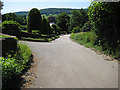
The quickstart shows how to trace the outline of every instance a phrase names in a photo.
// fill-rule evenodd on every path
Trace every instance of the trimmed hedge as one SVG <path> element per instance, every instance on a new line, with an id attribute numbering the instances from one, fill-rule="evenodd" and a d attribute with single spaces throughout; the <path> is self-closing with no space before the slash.
<path id="1" fill-rule="evenodd" d="M 15 36 L 19 37 L 20 29 L 20 24 L 15 21 L 6 21 L 2 22 L 2 33 L 11 35 L 15 35 Z"/>
<path id="2" fill-rule="evenodd" d="M 27 25 L 21 25 L 20 28 L 22 30 L 27 30 Z"/>
<path id="3" fill-rule="evenodd" d="M 39 35 L 28 32 L 20 32 L 20 37 L 28 37 L 35 38 L 39 38 L 41 36 Z"/>
<path id="4" fill-rule="evenodd" d="M 20 84 L 21 79 L 20 81 L 21 76 L 27 68 L 29 68 L 30 65 L 32 61 L 31 58 L 31 51 L 27 45 L 25 44 L 19 43 L 18 45 L 17 43 L 17 47 L 16 51 L 13 56 L 10 54 L 5 58 L 6 57 L 0 57 L 0 63 L 2 66 L 2 68 L 0 68 L 2 71 L 2 89 L 5 90 L 13 90 L 10 88 L 15 88 L 19 90 L 21 86 L 20 87 L 21 83 Z"/>
<path id="5" fill-rule="evenodd" d="M 17 40 L 13 38 L 6 38 L 2 39 L 2 56 L 6 56 L 6 54 L 12 52 L 10 51 L 15 51 L 15 50 L 17 47 Z"/>

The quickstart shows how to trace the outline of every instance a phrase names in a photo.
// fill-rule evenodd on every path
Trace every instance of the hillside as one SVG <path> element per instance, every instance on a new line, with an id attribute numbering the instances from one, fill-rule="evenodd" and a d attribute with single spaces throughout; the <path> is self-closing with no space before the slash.
<path id="1" fill-rule="evenodd" d="M 55 15 L 56 13 L 58 15 L 62 13 L 63 12 L 65 12 L 70 15 L 71 11 L 75 9 L 67 8 L 48 8 L 46 9 L 41 9 L 40 11 L 42 15 L 45 14 L 46 14 L 47 17 L 49 14 Z M 28 11 L 22 11 L 18 12 L 14 12 L 18 15 L 27 15 L 28 13 Z M 81 9 L 77 9 L 75 10 L 79 10 Z M 86 10 L 87 10 L 87 9 L 86 8 Z"/>
<path id="2" fill-rule="evenodd" d="M 67 8 L 47 8 L 49 9 L 44 9 L 40 10 L 41 14 L 46 14 L 47 17 L 49 14 L 55 15 L 53 14 L 58 14 L 56 15 L 63 13 L 61 12 L 65 12 L 70 15 L 70 14 L 73 9 Z M 78 8 L 78 10 L 79 10 L 79 9 Z"/>
<path id="3" fill-rule="evenodd" d="M 28 13 L 28 11 L 18 11 L 20 12 L 15 12 L 16 15 L 27 15 Z"/>

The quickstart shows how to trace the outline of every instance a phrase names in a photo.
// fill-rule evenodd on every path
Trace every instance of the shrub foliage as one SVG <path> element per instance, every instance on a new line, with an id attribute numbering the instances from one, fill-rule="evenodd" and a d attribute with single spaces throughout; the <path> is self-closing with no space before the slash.
<path id="1" fill-rule="evenodd" d="M 20 77 L 25 68 L 29 67 L 30 63 L 29 64 L 31 56 L 31 51 L 27 45 L 25 44 L 20 43 L 17 45 L 17 49 L 13 56 L 9 54 L 8 57 L 4 58 L 6 57 L 1 57 L 0 60 L 0 65 L 2 65 L 2 68 L 1 67 L 0 69 L 2 69 L 2 87 L 4 89 L 15 88 L 16 83 L 18 83 L 20 79 Z"/>
<path id="2" fill-rule="evenodd" d="M 50 26 L 49 21 L 45 18 L 43 18 L 42 21 L 42 34 L 50 34 Z"/>
<path id="3" fill-rule="evenodd" d="M 2 32 L 6 34 L 14 35 L 19 36 L 20 30 L 20 24 L 15 21 L 5 21 L 3 22 L 2 23 L 2 28 L 3 28 Z"/>
<path id="4" fill-rule="evenodd" d="M 77 26 L 73 28 L 72 32 L 75 33 L 79 33 L 80 32 L 80 28 L 81 27 Z"/>
<path id="5" fill-rule="evenodd" d="M 30 32 L 32 32 L 32 30 L 41 30 L 41 15 L 40 11 L 36 8 L 34 8 L 30 10 L 28 16 L 27 25 L 29 33 Z"/>
<path id="6" fill-rule="evenodd" d="M 120 50 L 119 52 L 120 48 L 120 26 L 118 22 L 119 22 L 120 18 L 119 12 L 120 8 L 120 2 L 110 3 L 112 2 L 93 2 L 89 8 L 88 12 L 89 18 L 90 21 L 94 22 L 96 30 L 95 31 L 98 37 L 98 42 L 99 40 L 101 44 L 104 51 L 107 51 L 105 50 L 110 51 L 107 53 L 112 54 L 116 56 L 117 54 L 117 58 L 120 58 Z"/>

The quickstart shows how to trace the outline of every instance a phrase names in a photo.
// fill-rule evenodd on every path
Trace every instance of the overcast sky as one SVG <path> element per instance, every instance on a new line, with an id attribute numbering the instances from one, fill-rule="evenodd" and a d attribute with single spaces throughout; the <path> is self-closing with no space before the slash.
<path id="1" fill-rule="evenodd" d="M 89 7 L 90 3 L 90 0 L 0 0 L 3 1 L 4 5 L 3 7 L 2 14 L 11 12 L 22 11 L 28 11 L 33 8 L 43 9 L 46 8 L 72 8 L 76 9 L 75 8 L 79 9 L 81 8 L 85 8 Z"/>

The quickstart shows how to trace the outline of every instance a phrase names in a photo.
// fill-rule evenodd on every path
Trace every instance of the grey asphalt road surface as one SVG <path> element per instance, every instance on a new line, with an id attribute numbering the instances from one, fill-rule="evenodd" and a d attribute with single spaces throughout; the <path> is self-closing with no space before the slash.
<path id="1" fill-rule="evenodd" d="M 63 35 L 58 39 L 54 41 L 46 43 L 47 42 L 27 42 L 31 49 L 36 60 L 37 66 L 37 71 L 36 73 L 37 77 L 33 83 L 29 88 L 117 88 L 118 86 L 118 62 L 114 61 L 110 61 L 104 60 L 104 58 L 100 55 L 96 54 L 96 52 L 82 46 L 69 39 L 70 35 Z"/>

